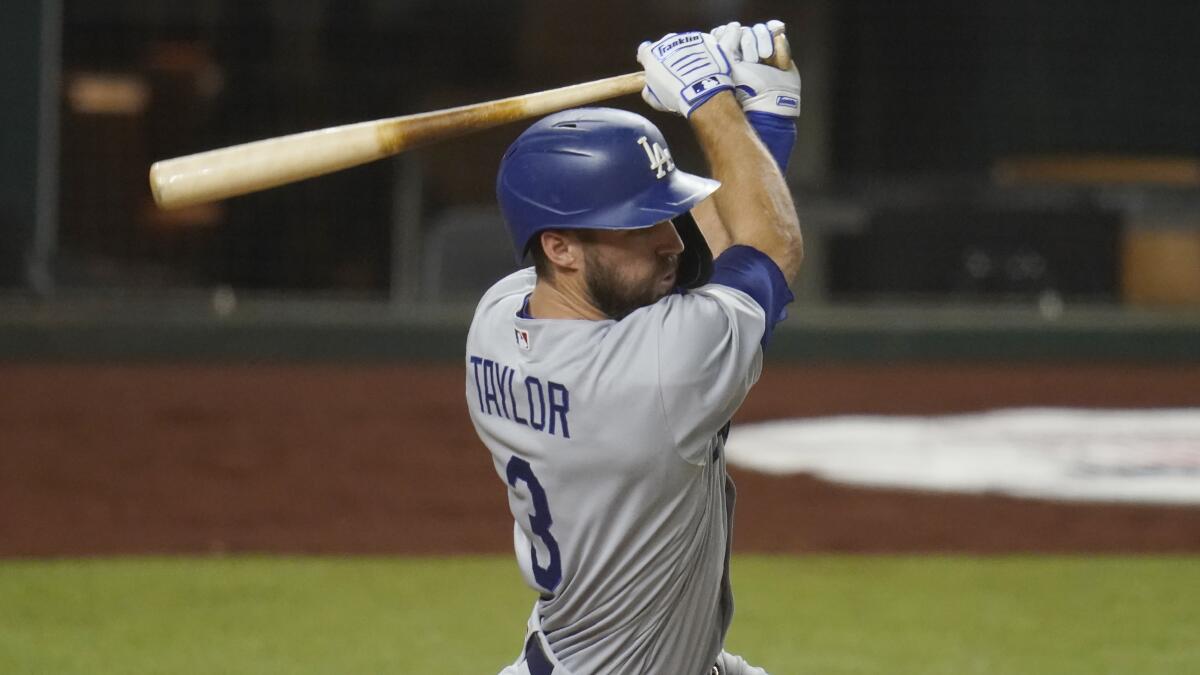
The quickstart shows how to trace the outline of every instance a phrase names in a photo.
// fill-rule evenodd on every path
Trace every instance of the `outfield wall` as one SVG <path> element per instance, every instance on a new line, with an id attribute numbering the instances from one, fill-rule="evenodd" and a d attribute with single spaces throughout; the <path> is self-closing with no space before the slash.
<path id="1" fill-rule="evenodd" d="M 45 305 L 25 299 L 0 300 L 0 361 L 66 361 L 393 362 L 461 359 L 472 306 L 395 305 L 382 302 L 239 300 L 231 296 L 192 294 L 142 302 L 123 295 L 115 299 L 59 299 Z M 939 306 L 821 307 L 792 305 L 789 319 L 777 330 L 767 354 L 769 359 L 808 362 L 994 361 L 1200 363 L 1200 312 L 1163 311 L 1083 307 L 1058 308 L 1054 313 L 1028 306 Z"/>

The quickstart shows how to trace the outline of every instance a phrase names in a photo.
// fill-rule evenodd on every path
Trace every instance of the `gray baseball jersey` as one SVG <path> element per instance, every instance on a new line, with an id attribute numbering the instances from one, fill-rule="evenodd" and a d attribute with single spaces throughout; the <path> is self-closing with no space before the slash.
<path id="1" fill-rule="evenodd" d="M 734 610 L 728 572 L 734 490 L 726 474 L 723 446 L 730 419 L 760 374 L 763 342 L 791 299 L 781 272 L 764 254 L 747 247 L 734 247 L 717 259 L 712 282 L 698 289 L 672 294 L 617 321 L 541 320 L 528 317 L 527 304 L 536 279 L 532 270 L 518 271 L 495 284 L 479 303 L 467 340 L 466 393 L 472 420 L 507 488 L 517 561 L 527 584 L 539 593 L 526 637 L 536 641 L 550 663 L 543 672 L 695 674 L 709 673 L 720 652 Z"/>

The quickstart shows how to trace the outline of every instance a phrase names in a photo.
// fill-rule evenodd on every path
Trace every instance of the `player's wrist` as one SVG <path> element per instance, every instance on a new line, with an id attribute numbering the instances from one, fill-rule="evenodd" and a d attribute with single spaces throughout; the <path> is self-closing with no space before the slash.
<path id="1" fill-rule="evenodd" d="M 734 86 L 732 80 L 726 77 L 724 82 L 706 92 L 692 103 L 691 108 L 685 113 L 685 117 L 689 118 L 709 102 L 722 93 L 734 96 Z"/>
<path id="2" fill-rule="evenodd" d="M 694 108 L 688 118 L 693 125 L 699 127 L 719 128 L 731 119 L 746 119 L 743 111 L 734 94 L 732 89 L 726 89 L 717 92 L 704 101 L 704 105 Z"/>

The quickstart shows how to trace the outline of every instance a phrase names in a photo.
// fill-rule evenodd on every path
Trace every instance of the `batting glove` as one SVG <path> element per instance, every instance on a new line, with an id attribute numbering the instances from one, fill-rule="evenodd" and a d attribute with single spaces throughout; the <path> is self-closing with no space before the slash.
<path id="1" fill-rule="evenodd" d="M 783 32 L 785 25 L 782 21 L 772 20 L 747 27 L 735 22 L 715 28 L 712 34 L 731 62 L 731 75 L 736 87 L 736 95 L 745 112 L 759 112 L 791 118 L 799 118 L 801 85 L 800 75 L 794 63 L 785 71 L 762 62 L 769 60 L 775 53 L 774 36 Z"/>
<path id="2" fill-rule="evenodd" d="M 654 109 L 688 116 L 718 92 L 733 89 L 734 85 L 730 73 L 731 65 L 712 34 L 700 32 L 670 33 L 654 43 L 644 42 L 638 47 L 637 58 L 645 70 L 646 84 L 642 91 L 642 98 Z"/>

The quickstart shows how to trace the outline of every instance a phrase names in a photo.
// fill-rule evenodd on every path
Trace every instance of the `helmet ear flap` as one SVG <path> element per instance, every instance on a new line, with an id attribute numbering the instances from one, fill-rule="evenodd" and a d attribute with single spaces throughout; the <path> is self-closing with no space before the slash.
<path id="1" fill-rule="evenodd" d="M 690 211 L 686 211 L 673 219 L 676 230 L 684 246 L 679 262 L 678 279 L 679 286 L 690 289 L 700 287 L 709 281 L 713 268 L 713 256 L 705 238 Z"/>

